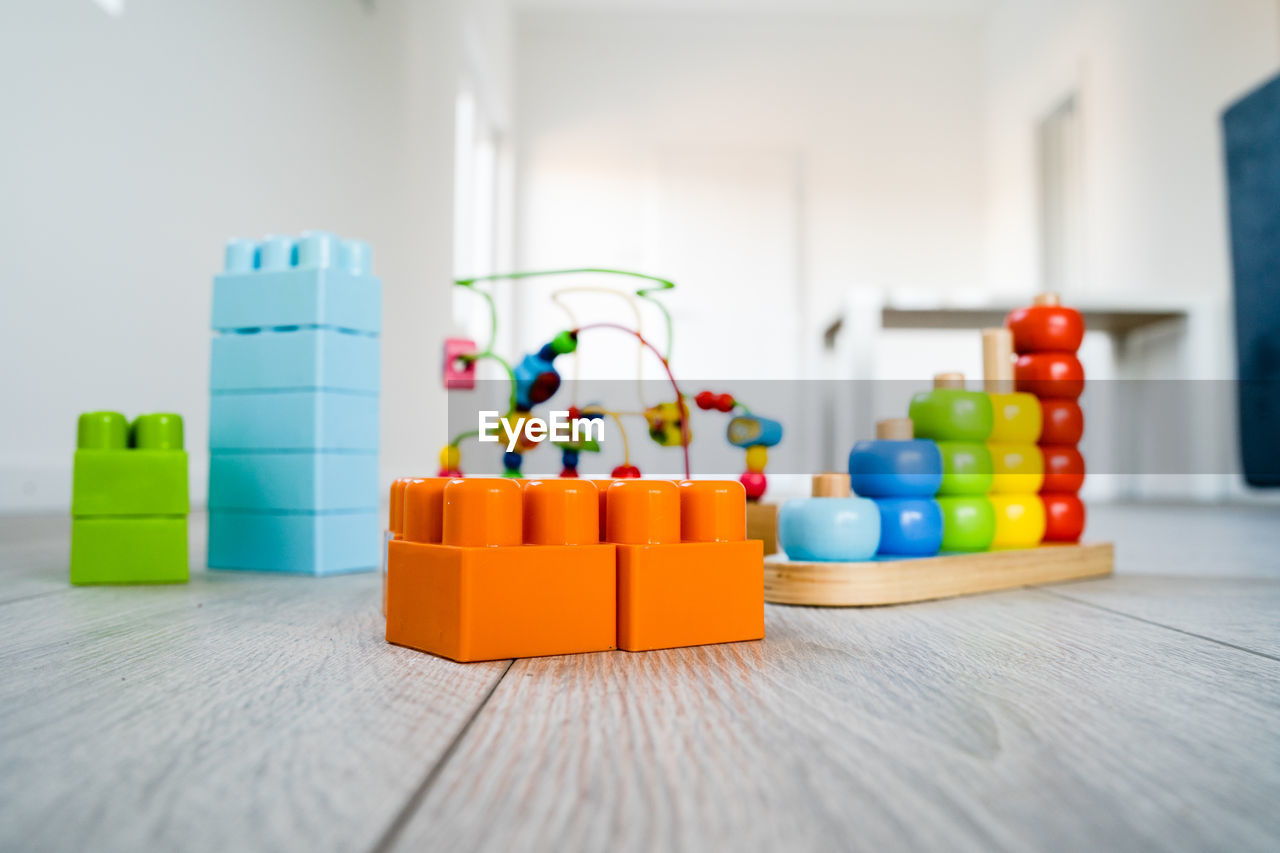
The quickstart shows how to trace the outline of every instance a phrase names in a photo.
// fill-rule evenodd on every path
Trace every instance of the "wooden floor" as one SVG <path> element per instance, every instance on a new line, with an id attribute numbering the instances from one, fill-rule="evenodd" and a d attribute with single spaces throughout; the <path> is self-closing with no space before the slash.
<path id="1" fill-rule="evenodd" d="M 801 850 L 942 848 L 947 850 L 1280 849 L 1280 510 L 1273 508 L 1114 507 L 1095 510 L 1090 534 L 1117 542 L 1116 578 L 891 608 L 824 610 L 769 605 L 766 641 L 643 654 L 614 653 L 461 665 L 383 643 L 376 576 L 318 580 L 196 571 L 186 587 L 72 589 L 66 583 L 66 519 L 0 519 L 0 849 L 187 850 Z M 202 554 L 203 518 L 192 521 L 193 554 Z"/>

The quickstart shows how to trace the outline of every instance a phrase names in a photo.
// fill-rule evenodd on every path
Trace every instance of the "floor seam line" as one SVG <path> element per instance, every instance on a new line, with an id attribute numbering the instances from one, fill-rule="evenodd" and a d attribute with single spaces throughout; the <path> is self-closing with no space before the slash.
<path id="1" fill-rule="evenodd" d="M 33 593 L 23 596 L 16 597 L 11 599 L 0 600 L 0 607 L 10 604 L 23 602 L 38 598 L 65 593 L 71 591 L 67 589 L 56 589 Z"/>
<path id="2" fill-rule="evenodd" d="M 1138 616 L 1098 604 L 1073 597 L 1038 586 L 1029 587 L 1047 595 L 1153 626 L 1166 629 L 1183 635 L 1202 640 L 1280 663 L 1280 656 L 1274 655 L 1180 628 Z"/>
<path id="3" fill-rule="evenodd" d="M 423 779 L 411 793 L 409 798 L 371 849 L 370 853 L 383 853 L 390 850 L 449 762 L 481 713 L 495 694 L 497 689 L 515 663 L 515 659 L 511 659 L 507 664 L 452 739 Z"/>

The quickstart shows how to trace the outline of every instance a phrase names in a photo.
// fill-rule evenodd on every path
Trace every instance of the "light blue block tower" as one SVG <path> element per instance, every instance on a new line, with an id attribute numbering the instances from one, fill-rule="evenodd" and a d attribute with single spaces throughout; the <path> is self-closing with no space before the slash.
<path id="1" fill-rule="evenodd" d="M 214 280 L 211 386 L 208 567 L 321 575 L 376 569 L 381 555 L 378 474 L 381 284 L 372 274 L 369 245 L 310 231 L 297 238 L 271 236 L 259 242 L 233 239 L 227 246 L 224 272 Z"/>

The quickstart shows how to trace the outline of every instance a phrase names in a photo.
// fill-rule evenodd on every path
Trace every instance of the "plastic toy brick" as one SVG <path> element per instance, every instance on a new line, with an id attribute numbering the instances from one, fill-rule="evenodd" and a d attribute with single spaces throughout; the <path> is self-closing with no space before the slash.
<path id="1" fill-rule="evenodd" d="M 185 516 L 139 516 L 122 518 L 94 517 L 72 519 L 70 582 L 75 585 L 113 584 L 184 583 L 188 581 L 187 522 Z"/>
<path id="2" fill-rule="evenodd" d="M 372 511 L 341 513 L 266 513 L 211 511 L 209 517 L 208 564 L 210 568 L 265 571 L 312 575 L 329 575 L 373 570 L 379 566 L 381 544 L 379 536 L 378 512 Z"/>
<path id="3" fill-rule="evenodd" d="M 379 340 L 372 335 L 321 328 L 309 328 L 292 331 L 263 331 L 252 333 L 232 333 L 215 336 L 212 347 L 211 391 L 319 390 L 358 391 L 377 394 L 380 386 L 380 361 Z"/>
<path id="4" fill-rule="evenodd" d="M 214 393 L 210 402 L 210 450 L 339 450 L 377 452 L 379 439 L 378 397 L 374 394 L 306 390 L 276 392 Z"/>
<path id="5" fill-rule="evenodd" d="M 72 516 L 186 515 L 189 509 L 188 492 L 187 455 L 183 449 L 183 430 L 181 417 L 169 414 L 142 415 L 130 425 L 122 414 L 114 412 L 93 412 L 80 415 L 78 423 L 77 449 L 74 458 Z"/>
<path id="6" fill-rule="evenodd" d="M 304 511 L 309 512 L 371 510 L 378 509 L 378 455 L 370 453 L 254 453 L 216 452 L 211 455 L 208 505 L 211 510 L 270 511 Z"/>
<path id="7" fill-rule="evenodd" d="M 764 637 L 762 569 L 764 548 L 759 540 L 745 540 L 745 492 L 741 484 L 733 481 L 683 481 L 618 480 L 608 487 L 606 503 L 608 539 L 617 545 L 617 647 L 634 651 L 760 639 Z"/>
<path id="8" fill-rule="evenodd" d="M 212 321 L 213 329 L 223 331 L 258 328 L 325 326 L 375 334 L 381 330 L 381 284 L 371 273 L 371 253 L 367 244 L 356 241 L 342 241 L 332 234 L 310 231 L 299 238 L 269 237 L 261 241 L 234 240 L 227 245 L 224 273 L 215 278 Z"/>
<path id="9" fill-rule="evenodd" d="M 71 580 L 72 584 L 185 582 L 188 576 L 186 517 L 188 510 L 187 456 L 183 448 L 182 418 L 171 414 L 141 415 L 130 424 L 117 412 L 91 412 L 80 415 L 73 476 Z"/>
<path id="10" fill-rule="evenodd" d="M 462 662 L 608 650 L 617 647 L 615 546 L 598 542 L 598 491 L 589 480 L 531 480 L 523 484 L 510 479 L 432 479 L 411 480 L 404 486 L 402 524 L 392 526 L 403 532 L 388 544 L 386 640 Z"/>

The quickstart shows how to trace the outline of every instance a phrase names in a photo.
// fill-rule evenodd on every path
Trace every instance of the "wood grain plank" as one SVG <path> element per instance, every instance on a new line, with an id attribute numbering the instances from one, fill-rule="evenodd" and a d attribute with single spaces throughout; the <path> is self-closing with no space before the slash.
<path id="1" fill-rule="evenodd" d="M 0 604 L 69 589 L 69 546 L 70 520 L 68 516 L 39 515 L 35 516 L 0 516 Z"/>
<path id="2" fill-rule="evenodd" d="M 1280 835 L 1280 663 L 1137 621 L 1026 590 L 901 607 L 852 610 L 769 606 L 766 641 L 637 654 L 616 653 L 516 661 L 397 840 L 399 849 L 558 850 L 736 849 L 1194 849 L 1273 850 Z"/>
<path id="3" fill-rule="evenodd" d="M 1280 659 L 1280 579 L 1250 578 L 1199 578 L 1144 576 L 1124 576 L 1105 581 L 1084 581 L 1043 590 L 1047 593 L 1128 615 Z"/>
<path id="4" fill-rule="evenodd" d="M 368 575 L 322 579 L 196 572 L 188 586 L 80 588 L 5 606 L 0 670 L 0 849 L 347 850 L 372 847 L 487 695 L 506 664 L 464 665 L 389 646 L 383 641 L 378 578 Z"/>

